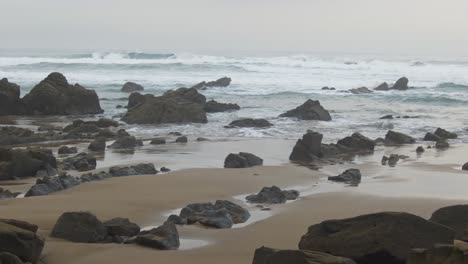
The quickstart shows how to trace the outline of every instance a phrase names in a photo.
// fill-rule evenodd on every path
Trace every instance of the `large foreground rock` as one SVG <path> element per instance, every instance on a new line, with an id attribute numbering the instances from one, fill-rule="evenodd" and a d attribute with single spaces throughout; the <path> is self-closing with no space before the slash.
<path id="1" fill-rule="evenodd" d="M 406 213 L 386 212 L 359 216 L 357 217 L 340 220 L 329 220 L 309 227 L 308 231 L 301 239 L 299 245 L 299 249 L 326 252 L 330 254 L 351 258 L 358 263 L 369 264 L 379 263 L 392 264 L 404 264 L 412 248 L 428 248 L 437 243 L 452 243 L 454 238 L 454 231 L 447 227 L 426 220 L 420 217 Z"/>
<path id="2" fill-rule="evenodd" d="M 437 210 L 431 215 L 430 221 L 432 221 L 449 227 L 455 230 L 457 239 L 468 241 L 468 205 L 454 205 L 452 206 L 444 207 Z"/>
<path id="3" fill-rule="evenodd" d="M 22 262 L 38 263 L 42 250 L 44 246 L 44 239 L 42 238 L 34 232 L 0 221 L 0 252 L 6 252 L 18 257 Z M 1 256 L 2 261 L 6 259 L 15 259 L 10 256 Z M 1 262 L 4 263 L 8 263 L 10 262 Z"/>
<path id="4" fill-rule="evenodd" d="M 20 88 L 17 84 L 9 82 L 6 78 L 0 79 L 0 116 L 5 115 L 10 115 L 17 114 L 20 106 Z"/>
<path id="5" fill-rule="evenodd" d="M 180 245 L 179 235 L 176 227 L 174 223 L 170 222 L 166 222 L 157 228 L 152 229 L 148 231 L 144 231 L 139 234 L 136 239 L 136 243 L 139 245 L 156 249 L 165 250 L 171 250 L 178 249 Z"/>
<path id="6" fill-rule="evenodd" d="M 347 258 L 339 257 L 320 252 L 311 251 L 303 250 L 278 250 L 270 248 L 264 247 L 256 249 L 253 260 L 252 264 L 357 264 L 352 260 Z"/>
<path id="7" fill-rule="evenodd" d="M 78 84 L 70 85 L 65 77 L 60 73 L 54 72 L 34 87 L 29 94 L 25 95 L 22 99 L 26 114 L 39 115 L 69 115 L 92 114 L 102 113 L 103 111 L 100 106 L 99 99 L 95 91 L 86 89 Z"/>
<path id="8" fill-rule="evenodd" d="M 288 200 L 296 200 L 299 196 L 299 192 L 295 190 L 282 190 L 276 186 L 270 187 L 265 187 L 257 194 L 250 195 L 246 197 L 246 200 L 251 203 L 268 204 L 277 204 L 284 203 Z"/>
<path id="9" fill-rule="evenodd" d="M 244 152 L 241 152 L 237 154 L 231 153 L 225 158 L 224 167 L 225 168 L 246 168 L 255 166 L 259 166 L 263 165 L 263 159 L 262 159 L 257 156 L 253 154 Z"/>
<path id="10" fill-rule="evenodd" d="M 52 230 L 51 236 L 67 240 L 74 242 L 87 243 L 96 243 L 105 241 L 108 235 L 106 227 L 103 224 L 97 217 L 90 213 L 86 212 L 65 212 L 60 216 Z"/>
<path id="11" fill-rule="evenodd" d="M 319 101 L 315 101 L 310 99 L 305 102 L 305 103 L 298 107 L 294 109 L 280 115 L 280 117 L 295 117 L 299 119 L 306 120 L 316 120 L 329 121 L 332 119 L 328 111 L 326 110 L 321 106 Z"/>

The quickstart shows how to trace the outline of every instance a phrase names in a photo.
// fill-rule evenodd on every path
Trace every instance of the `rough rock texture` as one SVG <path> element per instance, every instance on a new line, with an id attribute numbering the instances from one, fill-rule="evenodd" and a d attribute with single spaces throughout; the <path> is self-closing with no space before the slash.
<path id="1" fill-rule="evenodd" d="M 20 87 L 16 84 L 9 82 L 7 78 L 0 79 L 0 116 L 5 115 L 10 115 L 17 114 L 19 110 L 20 104 Z"/>
<path id="2" fill-rule="evenodd" d="M 301 239 L 299 245 L 299 249 L 318 251 L 350 258 L 358 263 L 367 264 L 381 263 L 384 264 L 403 264 L 407 258 L 411 249 L 416 248 L 427 248 L 438 243 L 452 243 L 454 236 L 454 231 L 449 228 L 407 213 L 384 212 L 374 214 L 362 215 L 357 217 L 340 220 L 329 220 L 309 227 L 308 231 Z"/>
<path id="3" fill-rule="evenodd" d="M 19 193 L 13 193 L 10 191 L 6 189 L 0 187 L 0 199 L 7 199 L 16 198 Z"/>
<path id="4" fill-rule="evenodd" d="M 63 146 L 58 149 L 58 154 L 74 154 L 78 152 L 77 148 L 75 147 L 74 147 Z"/>
<path id="5" fill-rule="evenodd" d="M 126 82 L 121 89 L 122 92 L 126 92 L 129 93 L 133 92 L 142 91 L 144 90 L 144 87 L 136 83 L 132 82 Z"/>
<path id="6" fill-rule="evenodd" d="M 242 207 L 229 201 L 219 200 L 215 204 L 209 203 L 196 203 L 188 205 L 181 210 L 179 217 L 182 222 L 189 224 L 199 223 L 206 226 L 220 229 L 225 228 L 231 228 L 233 224 L 244 223 L 250 218 L 250 213 Z"/>
<path id="7" fill-rule="evenodd" d="M 88 149 L 92 151 L 98 152 L 102 152 L 105 151 L 106 147 L 106 140 L 104 137 L 100 137 L 98 138 L 97 138 L 89 144 Z"/>
<path id="8" fill-rule="evenodd" d="M 328 111 L 326 110 L 321 106 L 319 101 L 315 101 L 310 99 L 305 102 L 305 103 L 298 107 L 294 109 L 280 115 L 280 117 L 295 117 L 299 119 L 306 120 L 317 120 L 328 121 L 332 120 L 332 119 Z"/>
<path id="9" fill-rule="evenodd" d="M 94 170 L 96 167 L 96 158 L 93 156 L 89 154 L 85 153 L 80 153 L 76 155 L 76 156 L 64 159 L 63 162 L 63 169 L 66 170 L 72 170 L 85 171 Z"/>
<path id="10" fill-rule="evenodd" d="M 338 141 L 337 144 L 345 146 L 352 149 L 361 150 L 366 150 L 373 151 L 375 147 L 376 143 L 372 140 L 366 137 L 359 133 L 353 133 L 350 137 L 346 137 Z"/>
<path id="11" fill-rule="evenodd" d="M 410 144 L 415 143 L 416 140 L 412 137 L 399 132 L 394 132 L 396 131 L 389 130 L 386 135 L 385 138 L 385 140 L 386 144 L 391 145 L 397 145 Z"/>
<path id="12" fill-rule="evenodd" d="M 311 251 L 303 250 L 278 250 L 270 248 L 264 247 L 256 249 L 253 260 L 252 264 L 357 264 L 352 260 L 347 258 L 339 257 L 320 252 Z"/>
<path id="13" fill-rule="evenodd" d="M 27 229 L 23 229 L 23 228 L 0 221 L 0 252 L 6 252 L 18 257 L 21 261 L 25 262 L 29 262 L 34 264 L 38 263 L 42 250 L 44 246 L 44 239 L 35 233 Z M 10 256 L 1 255 L 0 260 L 4 263 L 8 264 L 10 263 L 5 261 L 8 259 L 15 259 Z"/>
<path id="14" fill-rule="evenodd" d="M 358 185 L 361 181 L 361 174 L 359 169 L 349 169 L 337 176 L 332 176 L 328 177 L 328 180 L 338 182 L 342 182 L 353 185 Z"/>
<path id="15" fill-rule="evenodd" d="M 132 222 L 129 221 L 129 219 L 123 218 L 114 218 L 112 219 L 104 222 L 103 224 L 107 229 L 107 233 L 111 236 L 121 236 L 130 237 L 138 235 L 140 231 L 140 227 L 136 224 Z"/>
<path id="16" fill-rule="evenodd" d="M 81 178 L 81 182 L 86 182 L 97 181 L 109 178 L 113 177 L 112 176 L 110 173 L 104 172 L 100 172 L 98 173 L 88 173 L 81 175 L 80 180 Z"/>
<path id="17" fill-rule="evenodd" d="M 66 174 L 62 174 L 57 177 L 44 177 L 36 181 L 36 184 L 31 187 L 25 195 L 25 197 L 36 196 L 40 196 L 47 195 L 51 193 L 67 189 L 81 184 L 80 179 L 74 177 Z"/>
<path id="18" fill-rule="evenodd" d="M 450 132 L 446 130 L 441 128 L 437 128 L 435 132 L 434 131 L 434 135 L 438 136 L 443 139 L 454 139 L 458 137 L 458 135 L 456 133 Z"/>
<path id="19" fill-rule="evenodd" d="M 227 128 L 242 127 L 247 127 L 264 128 L 273 126 L 274 125 L 267 120 L 265 119 L 259 119 L 246 118 L 237 120 L 231 122 Z"/>
<path id="20" fill-rule="evenodd" d="M 393 85 L 392 89 L 395 90 L 407 90 L 408 88 L 408 82 L 409 82 L 408 78 L 404 77 L 401 77 L 401 78 L 397 80 L 397 82 Z"/>
<path id="21" fill-rule="evenodd" d="M 263 165 L 263 160 L 253 154 L 244 152 L 241 152 L 237 154 L 231 153 L 226 157 L 224 164 L 224 168 L 244 168 Z"/>
<path id="22" fill-rule="evenodd" d="M 251 215 L 250 214 L 247 210 L 240 206 L 232 202 L 225 200 L 217 200 L 214 205 L 214 208 L 223 208 L 227 210 L 230 215 L 232 220 L 234 224 L 243 223 L 244 223 L 249 219 Z"/>
<path id="23" fill-rule="evenodd" d="M 163 250 L 171 250 L 178 249 L 180 245 L 179 235 L 176 227 L 174 223 L 170 222 L 166 222 L 157 228 L 151 229 L 152 230 L 142 232 L 137 236 L 136 241 L 137 244 L 143 246 Z"/>
<path id="24" fill-rule="evenodd" d="M 4 149 L 0 148 L 0 180 L 7 180 L 17 178 L 31 177 L 36 176 L 37 172 L 42 170 L 46 171 L 52 175 L 56 174 L 57 163 L 55 158 L 49 150 L 37 148 L 32 148 L 24 150 L 18 149 Z"/>
<path id="25" fill-rule="evenodd" d="M 468 240 L 467 234 L 468 226 L 468 205 L 455 205 L 451 206 L 445 207 L 439 209 L 434 212 L 429 220 L 449 227 L 455 230 L 456 235 L 456 239 L 463 240 Z"/>
<path id="26" fill-rule="evenodd" d="M 312 161 L 323 156 L 321 149 L 323 135 L 319 133 L 311 131 L 309 131 L 303 135 L 302 139 L 298 140 L 291 153 L 289 159 L 295 161 Z"/>
<path id="27" fill-rule="evenodd" d="M 150 175 L 157 174 L 158 172 L 152 163 L 148 163 L 150 164 L 140 164 L 133 166 L 128 166 L 130 167 L 124 166 L 116 166 L 112 167 L 109 169 L 109 173 L 114 177 L 128 176 L 141 175 Z"/>
<path id="28" fill-rule="evenodd" d="M 92 114 L 102 113 L 103 111 L 100 106 L 99 99 L 95 91 L 86 89 L 78 84 L 70 85 L 65 77 L 60 73 L 54 72 L 34 87 L 29 94 L 25 95 L 22 99 L 22 103 L 24 104 L 26 114 L 51 115 L 69 115 Z"/>
<path id="29" fill-rule="evenodd" d="M 410 254 L 407 264 L 468 264 L 468 249 L 466 244 L 462 245 L 457 245 L 439 244 L 432 247 L 428 249 L 413 249 Z"/>
<path id="30" fill-rule="evenodd" d="M 442 140 L 442 138 L 430 132 L 428 132 L 425 134 L 424 141 L 433 141 L 437 142 Z"/>
<path id="31" fill-rule="evenodd" d="M 96 243 L 105 241 L 108 235 L 107 230 L 103 223 L 97 219 L 97 217 L 92 214 L 88 212 L 64 212 L 59 218 L 53 228 L 51 235 L 53 237 L 60 238 L 74 242 L 87 243 Z"/>
<path id="32" fill-rule="evenodd" d="M 209 100 L 211 101 L 206 102 L 205 107 L 205 111 L 208 113 L 224 112 L 227 111 L 240 110 L 240 106 L 236 104 L 228 103 L 220 103 L 214 100 Z"/>
<path id="33" fill-rule="evenodd" d="M 246 200 L 251 203 L 268 204 L 277 204 L 284 203 L 288 200 L 296 200 L 299 196 L 299 192 L 295 190 L 282 190 L 276 186 L 270 187 L 265 187 L 257 194 L 246 196 Z"/>
<path id="34" fill-rule="evenodd" d="M 192 88 L 202 90 L 204 90 L 211 87 L 228 87 L 231 82 L 231 78 L 227 77 L 223 77 L 215 81 L 206 82 L 204 81 L 197 84 L 191 87 Z"/>

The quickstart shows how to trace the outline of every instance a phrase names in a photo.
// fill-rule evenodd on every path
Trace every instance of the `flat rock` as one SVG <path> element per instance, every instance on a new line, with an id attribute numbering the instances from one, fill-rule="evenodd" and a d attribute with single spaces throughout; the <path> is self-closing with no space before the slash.
<path id="1" fill-rule="evenodd" d="M 387 145 L 396 145 L 411 144 L 416 142 L 416 140 L 412 137 L 396 131 L 389 130 L 386 135 L 385 137 L 385 141 Z"/>
<path id="2" fill-rule="evenodd" d="M 213 113 L 231 111 L 240 110 L 240 106 L 236 104 L 230 103 L 220 103 L 214 100 L 209 100 L 211 101 L 206 102 L 205 107 L 205 111 L 208 113 Z"/>
<path id="3" fill-rule="evenodd" d="M 242 127 L 265 128 L 270 127 L 274 125 L 267 120 L 265 119 L 259 119 L 245 118 L 243 119 L 236 120 L 231 122 L 227 128 Z"/>
<path id="4" fill-rule="evenodd" d="M 259 166 L 263 165 L 263 160 L 257 156 L 253 154 L 244 152 L 241 152 L 237 154 L 231 153 L 225 158 L 224 164 L 224 168 L 246 168 L 255 166 Z"/>

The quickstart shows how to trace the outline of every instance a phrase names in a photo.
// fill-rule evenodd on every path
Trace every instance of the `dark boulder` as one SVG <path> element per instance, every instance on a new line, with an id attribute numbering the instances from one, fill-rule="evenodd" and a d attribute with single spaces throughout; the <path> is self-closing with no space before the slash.
<path id="1" fill-rule="evenodd" d="M 171 222 L 177 225 L 186 225 L 187 223 L 187 219 L 183 219 L 177 215 L 170 215 L 166 221 L 167 222 Z"/>
<path id="2" fill-rule="evenodd" d="M 154 97 L 154 96 L 150 94 L 146 94 L 144 95 L 137 92 L 133 92 L 135 93 L 131 93 L 128 100 L 127 109 L 130 109 L 136 106 L 143 104 L 148 99 L 150 99 Z"/>
<path id="3" fill-rule="evenodd" d="M 228 103 L 220 103 L 214 100 L 209 100 L 211 101 L 206 102 L 205 107 L 205 111 L 208 113 L 212 113 L 229 111 L 240 110 L 240 106 L 236 104 Z"/>
<path id="4" fill-rule="evenodd" d="M 25 197 L 49 195 L 51 193 L 71 188 L 80 184 L 81 184 L 81 180 L 70 175 L 66 174 L 62 174 L 57 177 L 44 177 L 36 181 L 36 184 L 31 187 L 25 195 Z"/>
<path id="5" fill-rule="evenodd" d="M 263 160 L 253 154 L 244 152 L 241 152 L 237 154 L 231 153 L 226 157 L 224 164 L 224 168 L 246 168 L 255 166 L 259 166 L 263 165 Z"/>
<path id="6" fill-rule="evenodd" d="M 373 151 L 375 147 L 376 143 L 372 140 L 366 137 L 359 133 L 354 133 L 349 137 L 347 137 L 338 141 L 337 144 L 359 151 L 359 150 L 366 151 Z"/>
<path id="7" fill-rule="evenodd" d="M 292 161 L 300 161 L 309 162 L 315 160 L 319 158 L 323 155 L 321 150 L 323 135 L 319 133 L 311 131 L 307 131 L 307 133 L 303 135 L 302 139 L 299 139 L 296 143 L 290 155 L 289 159 Z"/>
<path id="8" fill-rule="evenodd" d="M 0 180 L 5 180 L 19 178 L 32 177 L 37 175 L 38 171 L 45 170 L 52 175 L 56 173 L 57 163 L 55 158 L 52 154 L 50 150 L 38 148 L 20 149 L 4 149 L 0 148 Z"/>
<path id="9" fill-rule="evenodd" d="M 468 205 L 455 205 L 451 206 L 445 207 L 439 209 L 434 212 L 429 220 L 451 228 L 456 231 L 455 232 L 456 239 L 463 240 L 468 240 L 467 234 L 468 226 Z"/>
<path id="10" fill-rule="evenodd" d="M 52 192 L 51 191 L 48 185 L 44 184 L 36 184 L 32 186 L 31 187 L 25 195 L 25 197 L 38 196 L 42 196 L 47 195 Z"/>
<path id="11" fill-rule="evenodd" d="M 180 88 L 176 90 L 170 90 L 164 93 L 165 98 L 166 97 L 176 97 L 184 99 L 191 102 L 201 104 L 205 104 L 206 102 L 206 97 L 198 92 L 197 89 L 189 88 Z"/>
<path id="12" fill-rule="evenodd" d="M 161 145 L 166 144 L 166 139 L 162 138 L 155 138 L 151 140 L 150 144 L 153 145 Z"/>
<path id="13" fill-rule="evenodd" d="M 161 167 L 160 170 L 162 172 L 169 172 L 172 170 L 166 167 Z"/>
<path id="14" fill-rule="evenodd" d="M 276 186 L 270 187 L 265 187 L 257 194 L 246 196 L 246 200 L 251 203 L 268 204 L 277 204 L 284 203 L 288 200 L 296 200 L 299 196 L 299 192 L 295 190 L 282 190 Z"/>
<path id="15" fill-rule="evenodd" d="M 430 132 L 428 132 L 427 134 L 426 132 L 424 139 L 422 140 L 427 141 L 433 141 L 437 142 L 442 140 L 442 138 L 437 135 L 434 134 Z"/>
<path id="16" fill-rule="evenodd" d="M 378 119 L 393 119 L 393 115 L 386 115 L 380 118 Z"/>
<path id="17" fill-rule="evenodd" d="M 181 136 L 177 138 L 175 142 L 180 143 L 186 143 L 188 142 L 188 138 L 185 136 Z"/>
<path id="18" fill-rule="evenodd" d="M 387 145 L 397 145 L 410 144 L 415 143 L 416 140 L 410 136 L 406 135 L 402 133 L 389 130 L 386 135 L 385 137 L 385 141 Z"/>
<path id="19" fill-rule="evenodd" d="M 416 248 L 427 248 L 439 243 L 452 243 L 454 238 L 454 231 L 447 227 L 407 213 L 385 212 L 371 214 L 340 220 L 329 220 L 309 227 L 307 233 L 300 239 L 299 248 L 302 250 L 307 250 L 318 251 L 350 258 L 358 263 L 369 264 L 379 263 L 392 264 L 402 264 L 407 259 L 411 249 Z"/>
<path id="20" fill-rule="evenodd" d="M 148 231 L 144 231 L 139 234 L 136 239 L 136 244 L 147 247 L 163 250 L 174 250 L 179 248 L 180 244 L 179 235 L 176 227 L 174 223 L 170 222 L 166 222 L 157 228 L 152 229 Z"/>
<path id="21" fill-rule="evenodd" d="M 251 216 L 248 210 L 232 202 L 225 200 L 217 200 L 214 205 L 214 208 L 219 208 L 219 209 L 223 208 L 227 210 L 231 217 L 232 221 L 234 224 L 245 223 L 250 217 Z"/>
<path id="22" fill-rule="evenodd" d="M 243 118 L 245 119 L 241 119 L 233 121 L 225 128 L 244 127 L 249 127 L 260 128 L 264 128 L 273 126 L 274 125 L 267 120 L 265 119 L 261 119 Z"/>
<path id="23" fill-rule="evenodd" d="M 36 233 L 39 227 L 37 225 L 29 223 L 29 222 L 13 219 L 0 219 L 0 222 L 8 224 L 22 229 L 27 230 L 31 232 Z"/>
<path id="24" fill-rule="evenodd" d="M 81 175 L 80 179 L 82 183 L 83 182 L 87 182 L 96 181 L 102 180 L 107 178 L 111 178 L 113 176 L 109 173 L 105 172 L 101 171 L 103 172 L 95 173 L 88 173 Z"/>
<path id="25" fill-rule="evenodd" d="M 468 169 L 468 162 L 466 163 L 462 166 L 462 170 L 463 170 L 467 171 Z"/>
<path id="26" fill-rule="evenodd" d="M 117 139 L 117 140 L 109 146 L 109 148 L 116 149 L 130 149 L 134 148 L 138 146 L 142 146 L 143 144 L 141 140 L 137 140 L 134 136 L 122 136 L 118 138 Z"/>
<path id="27" fill-rule="evenodd" d="M 385 82 L 383 82 L 383 83 L 379 85 L 375 88 L 374 89 L 374 90 L 381 91 L 386 91 L 391 90 L 391 89 L 387 83 Z"/>
<path id="28" fill-rule="evenodd" d="M 94 215 L 88 212 L 64 212 L 59 218 L 53 228 L 51 235 L 53 237 L 59 238 L 67 240 L 74 242 L 83 243 L 96 243 L 105 241 L 108 235 L 107 229 L 99 219 Z"/>
<path id="29" fill-rule="evenodd" d="M 98 152 L 102 152 L 105 151 L 106 147 L 106 138 L 102 137 L 98 137 L 100 138 L 97 138 L 89 144 L 88 149 L 92 151 Z"/>
<path id="30" fill-rule="evenodd" d="M 322 87 L 321 90 L 335 90 L 337 89 L 333 87 L 329 87 L 325 86 L 326 87 Z"/>
<path id="31" fill-rule="evenodd" d="M 227 77 L 223 77 L 215 81 L 206 82 L 205 87 L 225 87 L 229 86 L 232 80 L 231 78 Z"/>
<path id="32" fill-rule="evenodd" d="M 75 147 L 74 147 L 63 146 L 58 149 L 58 154 L 74 154 L 78 152 L 77 148 Z"/>
<path id="33" fill-rule="evenodd" d="M 100 128 L 118 127 L 119 125 L 118 121 L 112 120 L 113 119 L 104 118 L 100 118 L 100 119 L 96 121 L 96 125 Z"/>
<path id="34" fill-rule="evenodd" d="M 157 174 L 158 172 L 152 163 L 148 163 L 150 164 L 140 164 L 133 166 L 124 166 L 126 167 L 116 166 L 112 167 L 109 169 L 109 173 L 114 177 L 130 176 L 141 175 L 150 175 Z"/>
<path id="35" fill-rule="evenodd" d="M 347 258 L 339 257 L 320 252 L 311 251 L 303 250 L 278 250 L 266 247 L 262 247 L 255 250 L 254 258 L 252 264 L 357 264 L 352 260 Z"/>
<path id="36" fill-rule="evenodd" d="M 9 82 L 7 78 L 0 79 L 0 116 L 5 115 L 11 115 L 18 114 L 20 106 L 20 87 L 16 84 Z"/>
<path id="37" fill-rule="evenodd" d="M 85 171 L 94 170 L 96 167 L 96 158 L 93 156 L 89 154 L 85 153 L 80 153 L 76 155 L 76 156 L 64 159 L 63 162 L 63 169 L 66 170 L 72 170 Z"/>
<path id="38" fill-rule="evenodd" d="M 409 82 L 408 78 L 404 77 L 398 79 L 396 83 L 393 85 L 392 89 L 395 90 L 407 90 L 408 88 L 408 82 Z"/>
<path id="39" fill-rule="evenodd" d="M 337 176 L 332 176 L 328 177 L 328 180 L 338 182 L 342 182 L 353 185 L 358 185 L 361 181 L 361 174 L 359 169 L 349 169 Z"/>
<path id="40" fill-rule="evenodd" d="M 136 224 L 132 222 L 129 221 L 129 219 L 123 218 L 114 218 L 112 219 L 104 222 L 103 224 L 107 229 L 107 231 L 108 235 L 113 236 L 121 236 L 130 237 L 138 235 L 140 231 L 140 227 Z"/>
<path id="41" fill-rule="evenodd" d="M 450 132 L 446 130 L 441 128 L 437 128 L 435 132 L 434 131 L 434 135 L 438 136 L 443 139 L 455 139 L 459 136 L 456 133 Z"/>
<path id="42" fill-rule="evenodd" d="M 126 92 L 129 93 L 133 92 L 142 91 L 144 90 L 144 87 L 136 83 L 132 82 L 126 82 L 121 89 L 122 92 Z"/>
<path id="43" fill-rule="evenodd" d="M 41 255 L 42 250 L 44 246 L 44 239 L 35 233 L 27 229 L 24 229 L 4 222 L 0 222 L 0 252 L 5 253 L 9 253 L 19 258 L 23 262 L 29 262 L 34 264 L 38 263 Z M 2 255 L 0 259 L 3 263 L 10 263 L 2 261 L 6 260 L 16 259 L 8 254 L 8 256 Z"/>
<path id="44" fill-rule="evenodd" d="M 328 111 L 324 109 L 321 105 L 319 101 L 315 101 L 310 99 L 305 102 L 305 103 L 298 107 L 294 109 L 280 115 L 280 117 L 295 117 L 299 119 L 306 120 L 315 120 L 328 121 L 332 120 L 332 119 Z"/>
<path id="45" fill-rule="evenodd" d="M 421 153 L 425 152 L 425 151 L 424 147 L 420 146 L 418 146 L 416 150 L 416 153 Z"/>
<path id="46" fill-rule="evenodd" d="M 13 145 L 26 144 L 45 141 L 58 140 L 63 139 L 63 137 L 55 132 L 41 133 L 35 133 L 28 129 L 12 126 L 4 126 L 0 128 L 0 145 Z"/>
<path id="47" fill-rule="evenodd" d="M 192 224 L 199 223 L 205 226 L 220 229 L 227 228 L 231 228 L 234 223 L 231 216 L 229 212 L 226 208 L 217 208 L 211 203 L 198 203 L 196 204 L 190 204 L 183 208 L 179 216 L 182 220 L 187 222 L 187 224 Z"/>
<path id="48" fill-rule="evenodd" d="M 22 98 L 22 104 L 23 102 L 26 114 L 51 115 L 69 115 L 92 114 L 102 113 L 103 111 L 100 106 L 99 99 L 95 91 L 86 89 L 78 84 L 70 85 L 65 77 L 60 73 L 55 72 L 50 74 L 49 76 L 34 87 L 30 92 Z"/>

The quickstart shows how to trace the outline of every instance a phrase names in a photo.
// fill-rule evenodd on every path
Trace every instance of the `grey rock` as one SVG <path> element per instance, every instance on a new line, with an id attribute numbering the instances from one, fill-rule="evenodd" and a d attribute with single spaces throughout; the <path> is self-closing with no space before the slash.
<path id="1" fill-rule="evenodd" d="M 92 214 L 88 212 L 64 212 L 59 218 L 53 228 L 51 235 L 53 237 L 59 238 L 67 240 L 74 242 L 83 243 L 97 243 L 106 241 L 108 235 L 106 227 L 103 224 L 97 217 Z"/>
<path id="2" fill-rule="evenodd" d="M 280 115 L 280 117 L 295 117 L 299 119 L 306 120 L 315 120 L 328 121 L 332 120 L 332 119 L 328 111 L 324 109 L 321 105 L 319 101 L 310 100 L 310 99 L 305 102 L 305 103 L 298 107 L 294 109 Z"/>
<path id="3" fill-rule="evenodd" d="M 253 154 L 244 152 L 241 152 L 237 154 L 231 153 L 226 157 L 224 164 L 224 168 L 246 168 L 255 166 L 259 166 L 263 165 L 263 160 Z"/>
<path id="4" fill-rule="evenodd" d="M 361 174 L 359 169 L 349 169 L 337 176 L 332 176 L 328 177 L 328 180 L 338 182 L 342 182 L 353 185 L 358 185 L 361 181 Z"/>
<path id="5" fill-rule="evenodd" d="M 132 82 L 126 82 L 121 89 L 122 92 L 126 92 L 129 93 L 133 92 L 142 91 L 144 90 L 144 87 L 136 83 Z"/>

